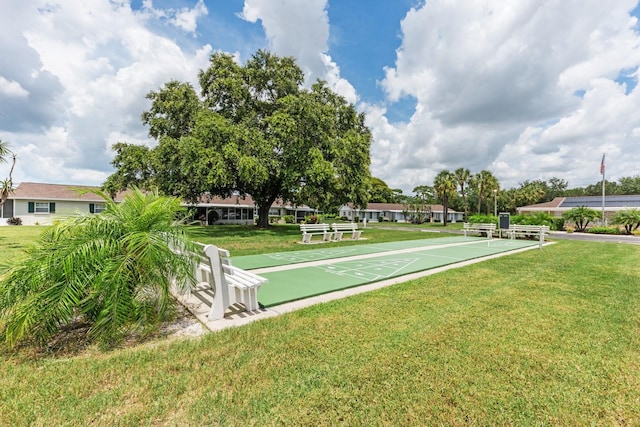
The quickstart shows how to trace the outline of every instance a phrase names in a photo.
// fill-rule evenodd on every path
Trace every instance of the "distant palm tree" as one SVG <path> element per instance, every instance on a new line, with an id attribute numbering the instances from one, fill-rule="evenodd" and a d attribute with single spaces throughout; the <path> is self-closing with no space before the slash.
<path id="1" fill-rule="evenodd" d="M 434 181 L 434 188 L 436 191 L 438 198 L 442 201 L 443 205 L 443 225 L 446 226 L 447 224 L 448 208 L 448 203 L 449 197 L 455 194 L 457 186 L 456 183 L 456 178 L 454 174 L 447 170 L 442 170 L 436 177 Z"/>
<path id="2" fill-rule="evenodd" d="M 104 195 L 106 210 L 99 214 L 79 214 L 63 221 L 44 232 L 35 246 L 28 250 L 27 258 L 13 266 L 0 282 L 0 331 L 9 347 L 30 336 L 43 342 L 73 320 L 82 320 L 89 323 L 88 337 L 106 347 L 119 343 L 131 330 L 151 331 L 172 312 L 175 302 L 169 293 L 173 282 L 189 286 L 193 283 L 192 262 L 188 255 L 179 255 L 171 248 L 184 248 L 183 254 L 191 251 L 193 246 L 176 219 L 183 210 L 178 199 L 143 193 L 135 188 L 122 203 L 117 204 Z"/>
<path id="3" fill-rule="evenodd" d="M 7 142 L 0 140 L 0 164 L 8 161 L 7 159 L 10 155 L 12 159 L 12 164 L 10 169 L 8 178 L 0 181 L 0 208 L 4 205 L 9 195 L 15 189 L 13 188 L 12 175 L 16 161 L 16 155 L 9 150 L 9 145 Z"/>
<path id="4" fill-rule="evenodd" d="M 490 194 L 495 190 L 499 190 L 499 185 L 498 181 L 491 172 L 483 169 L 480 173 L 474 175 L 471 180 L 472 184 L 475 188 L 478 197 L 477 204 L 477 213 L 480 214 L 480 210 L 482 203 L 483 198 L 488 199 Z"/>
<path id="5" fill-rule="evenodd" d="M 581 206 L 570 209 L 562 214 L 562 215 L 565 220 L 573 222 L 576 226 L 576 231 L 580 232 L 585 231 L 588 226 L 590 222 L 597 218 L 601 218 L 601 214 L 598 212 L 585 206 Z"/>
<path id="6" fill-rule="evenodd" d="M 471 177 L 471 173 L 469 169 L 463 168 L 462 167 L 457 169 L 454 173 L 458 186 L 459 186 L 461 195 L 463 199 L 464 216 L 464 220 L 467 221 L 468 217 L 468 206 L 465 189 L 465 186 L 469 184 Z"/>

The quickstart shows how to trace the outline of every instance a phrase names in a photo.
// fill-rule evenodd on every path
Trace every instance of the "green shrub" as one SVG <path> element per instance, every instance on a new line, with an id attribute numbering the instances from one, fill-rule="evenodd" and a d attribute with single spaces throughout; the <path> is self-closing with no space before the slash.
<path id="1" fill-rule="evenodd" d="M 488 224 L 493 223 L 497 225 L 498 225 L 498 219 L 499 218 L 492 215 L 476 214 L 478 215 L 474 215 L 470 216 L 468 222 L 473 223 L 483 223 Z"/>
<path id="2" fill-rule="evenodd" d="M 295 223 L 295 217 L 292 215 L 285 215 L 284 214 L 283 219 L 286 224 L 291 224 Z"/>
<path id="3" fill-rule="evenodd" d="M 14 226 L 18 226 L 22 225 L 22 221 L 21 218 L 17 217 L 9 217 L 11 218 L 7 219 L 7 224 L 10 225 Z"/>
<path id="4" fill-rule="evenodd" d="M 606 234 L 617 235 L 621 234 L 620 229 L 616 227 L 609 227 L 600 226 L 596 227 L 592 227 L 585 231 L 589 232 L 587 233 L 596 234 Z"/>
<path id="5" fill-rule="evenodd" d="M 510 218 L 510 223 L 514 224 L 525 225 L 544 225 L 549 226 L 551 230 L 559 230 L 563 229 L 564 225 L 564 219 L 555 217 L 543 212 L 530 215 L 512 215 Z"/>
<path id="6" fill-rule="evenodd" d="M 309 216 L 305 216 L 305 222 L 308 224 L 316 224 L 320 221 L 319 220 L 317 215 L 307 215 Z"/>

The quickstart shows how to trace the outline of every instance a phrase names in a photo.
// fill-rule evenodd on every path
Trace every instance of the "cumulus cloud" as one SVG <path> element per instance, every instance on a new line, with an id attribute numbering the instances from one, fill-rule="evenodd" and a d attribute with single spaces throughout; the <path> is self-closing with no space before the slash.
<path id="1" fill-rule="evenodd" d="M 52 6 L 45 0 L 39 0 L 26 3 L 19 0 L 9 0 L 3 6 L 0 25 L 7 36 L 0 41 L 0 67 L 2 74 L 0 81 L 0 137 L 11 142 L 19 156 L 15 177 L 17 182 L 25 178 L 47 182 L 80 182 L 99 184 L 111 173 L 110 167 L 112 135 L 122 135 L 122 140 L 131 142 L 146 140 L 146 132 L 140 121 L 140 114 L 149 107 L 145 95 L 171 79 L 194 82 L 199 69 L 206 67 L 212 48 L 207 44 L 188 52 L 174 41 L 148 29 L 151 21 L 156 18 L 149 1 L 145 10 L 133 12 L 128 1 L 95 0 L 91 2 L 68 0 Z M 195 32 L 197 18 L 207 13 L 204 3 L 200 0 L 193 8 L 164 11 L 170 22 L 188 32 Z"/>
<path id="2" fill-rule="evenodd" d="M 405 154 L 412 153 L 411 164 L 421 165 L 426 171 L 416 173 L 430 183 L 439 170 L 465 166 L 476 172 L 482 169 L 492 170 L 505 186 L 512 186 L 526 179 L 546 179 L 556 176 L 568 179 L 571 186 L 586 185 L 598 180 L 599 157 L 603 151 L 625 171 L 639 170 L 626 164 L 624 151 L 638 152 L 633 133 L 640 123 L 637 111 L 637 90 L 615 81 L 622 73 L 636 81 L 640 57 L 640 39 L 636 30 L 636 19 L 628 15 L 636 4 L 635 0 L 618 0 L 604 3 L 597 0 L 569 1 L 565 0 L 505 2 L 500 0 L 454 3 L 442 0 L 432 0 L 410 10 L 402 22 L 402 40 L 394 66 L 385 68 L 385 78 L 381 83 L 391 104 L 406 96 L 416 98 L 417 106 L 410 122 L 392 126 L 373 121 L 374 134 L 395 132 L 400 142 L 396 148 Z M 373 148 L 374 164 L 382 164 L 373 171 L 388 181 L 408 182 L 405 156 L 389 156 L 380 140 L 376 140 Z"/>
<path id="3" fill-rule="evenodd" d="M 158 19 L 162 19 L 181 30 L 195 35 L 197 28 L 197 23 L 198 19 L 208 14 L 208 10 L 203 0 L 198 0 L 197 4 L 192 8 L 187 7 L 181 8 L 174 8 L 158 9 L 154 8 L 152 0 L 143 0 L 143 11 Z"/>
<path id="4" fill-rule="evenodd" d="M 23 98 L 28 96 L 29 92 L 25 89 L 17 82 L 13 80 L 9 80 L 1 76 L 0 77 L 0 94 L 12 98 Z"/>
<path id="5" fill-rule="evenodd" d="M 607 178 L 614 180 L 622 176 L 640 175 L 638 165 L 640 126 L 638 72 L 640 65 L 639 22 L 628 13 L 637 6 L 637 0 L 546 0 L 459 2 L 432 0 L 416 3 L 400 21 L 399 46 L 379 83 L 381 101 L 360 104 L 357 90 L 343 76 L 330 47 L 329 0 L 245 0 L 240 16 L 242 28 L 262 27 L 266 42 L 259 31 L 219 24 L 216 37 L 233 27 L 233 51 L 244 51 L 259 45 L 279 55 L 293 55 L 305 73 L 308 85 L 320 78 L 364 112 L 373 135 L 371 172 L 392 186 L 410 192 L 416 185 L 431 184 L 438 171 L 465 167 L 475 172 L 488 168 L 506 188 L 528 179 L 564 178 L 573 186 L 589 185 L 599 180 L 599 164 L 603 152 L 607 152 Z M 19 157 L 14 178 L 44 181 L 100 184 L 110 173 L 111 145 L 119 141 L 152 144 L 139 118 L 148 105 L 145 95 L 172 79 L 196 83 L 198 70 L 206 67 L 217 40 L 201 41 L 202 21 L 210 14 L 204 0 L 181 0 L 178 7 L 159 7 L 151 0 L 143 0 L 140 8 L 133 11 L 129 0 L 64 0 L 56 2 L 45 0 L 4 0 L 0 23 L 0 138 L 10 142 Z M 400 105 L 408 104 L 416 108 L 400 121 L 391 120 Z"/>
<path id="6" fill-rule="evenodd" d="M 245 0 L 242 16 L 245 20 L 255 23 L 261 21 L 270 45 L 269 49 L 279 55 L 294 56 L 304 72 L 308 83 L 321 79 L 326 81 L 331 89 L 343 96 L 350 102 L 355 103 L 358 97 L 355 88 L 345 79 L 340 76 L 339 66 L 333 61 L 328 53 L 329 25 L 327 10 L 327 0 L 311 0 L 302 2 L 297 0 Z"/>

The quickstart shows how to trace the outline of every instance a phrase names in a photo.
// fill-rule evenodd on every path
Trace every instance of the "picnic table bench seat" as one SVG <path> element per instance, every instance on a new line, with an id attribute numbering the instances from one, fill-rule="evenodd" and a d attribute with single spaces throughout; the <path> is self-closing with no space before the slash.
<path id="1" fill-rule="evenodd" d="M 329 224 L 323 224 L 300 224 L 300 229 L 302 232 L 302 243 L 311 243 L 311 239 L 313 235 L 322 235 L 322 240 L 327 242 L 331 240 L 333 234 L 330 230 Z"/>
<path id="2" fill-rule="evenodd" d="M 486 233 L 487 239 L 491 239 L 496 229 L 496 224 L 492 223 L 464 223 L 463 228 L 464 236 L 467 237 L 467 233 L 475 232 L 476 233 Z"/>
<path id="3" fill-rule="evenodd" d="M 344 233 L 351 233 L 351 240 L 357 240 L 360 238 L 362 231 L 358 229 L 358 223 L 333 223 L 331 226 L 334 233 L 334 238 L 336 242 L 342 240 Z"/>
<path id="4" fill-rule="evenodd" d="M 224 318 L 225 313 L 228 308 L 238 303 L 242 304 L 247 312 L 254 311 L 259 308 L 258 297 L 258 291 L 262 284 L 267 283 L 268 279 L 236 267 L 232 265 L 229 252 L 214 245 L 205 245 L 196 258 L 195 269 L 196 287 L 194 292 L 213 291 L 213 301 L 207 317 L 210 321 Z"/>

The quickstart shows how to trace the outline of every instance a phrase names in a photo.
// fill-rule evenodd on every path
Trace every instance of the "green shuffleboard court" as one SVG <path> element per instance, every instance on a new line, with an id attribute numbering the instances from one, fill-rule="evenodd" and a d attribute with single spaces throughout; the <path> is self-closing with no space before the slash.
<path id="1" fill-rule="evenodd" d="M 306 250 L 274 253 L 233 257 L 233 265 L 246 270 L 286 265 L 320 260 L 333 259 L 391 251 L 440 245 L 452 243 L 479 241 L 477 237 L 470 237 L 454 236 L 452 237 L 437 238 L 369 244 L 353 245 L 321 249 L 312 249 Z"/>
<path id="2" fill-rule="evenodd" d="M 348 288 L 384 280 L 459 262 L 538 245 L 538 241 L 524 240 L 514 240 L 466 238 L 425 239 L 422 246 L 413 246 L 415 251 L 392 252 L 362 259 L 346 260 L 335 259 L 315 266 L 291 266 L 285 270 L 262 273 L 260 275 L 270 280 L 260 288 L 258 299 L 261 305 L 268 307 Z M 400 245 L 394 251 L 413 248 Z M 377 252 L 363 252 L 347 256 L 372 254 Z M 324 258 L 315 257 L 309 260 L 317 261 Z M 399 244 L 406 244 L 410 242 L 393 242 Z"/>

